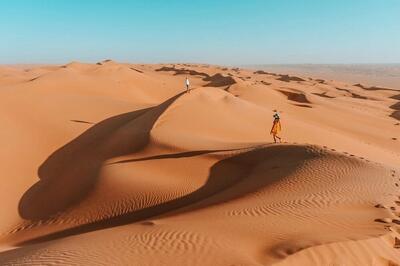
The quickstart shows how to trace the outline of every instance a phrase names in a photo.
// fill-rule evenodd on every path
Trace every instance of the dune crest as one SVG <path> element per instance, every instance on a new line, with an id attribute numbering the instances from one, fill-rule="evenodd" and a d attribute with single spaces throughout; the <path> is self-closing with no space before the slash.
<path id="1" fill-rule="evenodd" d="M 348 84 L 341 82 L 235 68 L 195 64 L 173 64 L 151 65 L 119 63 L 108 59 L 94 64 L 75 62 L 60 66 L 41 66 L 25 68 L 0 67 L 0 117 L 2 121 L 0 158 L 2 162 L 0 224 L 0 265 L 60 264 L 67 265 L 157 265 L 161 261 L 167 265 L 325 265 L 333 264 L 359 265 L 400 263 L 400 192 L 400 151 L 398 91 L 394 89 Z M 273 144 L 269 132 L 275 110 L 281 114 L 283 143 Z M 184 79 L 190 78 L 191 90 L 186 93 Z"/>

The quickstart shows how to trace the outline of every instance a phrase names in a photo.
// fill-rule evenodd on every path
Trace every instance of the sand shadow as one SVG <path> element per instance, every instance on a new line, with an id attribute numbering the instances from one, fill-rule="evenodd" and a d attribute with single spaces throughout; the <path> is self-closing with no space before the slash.
<path id="1" fill-rule="evenodd" d="M 174 66 L 172 67 L 164 66 L 160 68 L 155 70 L 156 71 L 174 72 L 174 75 L 186 75 L 199 76 L 203 78 L 201 80 L 209 82 L 203 86 L 210 87 L 220 87 L 229 86 L 236 83 L 236 81 L 230 76 L 223 76 L 222 74 L 218 73 L 211 76 L 208 74 L 203 72 L 199 72 L 191 69 L 180 68 L 182 69 L 177 68 Z"/>
<path id="2" fill-rule="evenodd" d="M 374 91 L 382 90 L 385 91 L 394 91 L 398 92 L 399 91 L 398 89 L 394 89 L 382 87 L 378 87 L 374 86 L 370 87 L 367 87 L 359 83 L 355 84 L 353 84 L 353 86 L 361 88 L 365 90 Z"/>
<path id="3" fill-rule="evenodd" d="M 267 72 L 262 70 L 256 70 L 258 71 L 254 71 L 253 74 L 268 75 L 276 76 L 280 76 L 279 74 Z"/>
<path id="4" fill-rule="evenodd" d="M 299 107 L 308 108 L 314 108 L 312 106 L 304 104 L 292 104 Z"/>
<path id="5" fill-rule="evenodd" d="M 325 93 L 311 93 L 320 97 L 329 98 L 331 98 L 329 99 L 335 98 L 335 97 L 327 95 L 327 92 L 323 92 Z"/>
<path id="6" fill-rule="evenodd" d="M 389 116 L 395 119 L 400 120 L 400 102 L 398 102 L 394 104 L 389 107 L 393 110 L 396 110 Z M 398 94 L 390 97 L 391 99 L 400 100 L 400 94 Z"/>
<path id="7" fill-rule="evenodd" d="M 336 87 L 336 89 L 340 91 L 344 91 L 352 95 L 351 96 L 351 97 L 357 99 L 361 99 L 376 100 L 371 98 L 370 98 L 357 94 L 353 92 L 348 89 L 345 89 Z"/>
<path id="8" fill-rule="evenodd" d="M 200 76 L 204 78 L 206 78 L 210 77 L 207 73 L 195 71 L 195 70 L 181 68 L 181 69 L 173 67 L 164 66 L 160 68 L 155 70 L 155 71 L 160 72 L 160 71 L 169 72 L 175 72 L 174 75 L 187 75 Z"/>
<path id="9" fill-rule="evenodd" d="M 107 165 L 110 165 L 119 164 L 135 162 L 153 160 L 166 159 L 170 159 L 185 158 L 198 156 L 212 153 L 223 152 L 233 151 L 242 150 L 240 149 L 222 149 L 218 150 L 206 150 L 190 151 L 178 153 L 170 154 L 164 154 L 140 158 L 123 160 L 112 162 Z"/>
<path id="10" fill-rule="evenodd" d="M 400 111 L 400 102 L 398 102 L 394 104 L 389 107 L 394 110 Z"/>
<path id="11" fill-rule="evenodd" d="M 203 86 L 210 87 L 219 87 L 230 86 L 236 83 L 235 79 L 230 76 L 223 76 L 223 75 L 219 73 L 215 74 L 215 75 L 207 77 L 202 80 L 210 82 Z"/>
<path id="12" fill-rule="evenodd" d="M 253 72 L 253 74 L 270 75 L 278 77 L 276 80 L 282 81 L 284 82 L 299 81 L 297 82 L 305 81 L 307 81 L 299 77 L 295 76 L 286 75 L 282 74 L 272 73 L 261 70 L 256 70 L 258 71 Z"/>
<path id="13" fill-rule="evenodd" d="M 394 118 L 395 119 L 400 120 L 400 111 L 394 111 L 394 113 L 393 111 L 391 115 L 390 113 L 390 117 Z"/>
<path id="14" fill-rule="evenodd" d="M 24 219 L 39 220 L 48 218 L 81 201 L 91 190 L 96 183 L 103 163 L 107 160 L 114 157 L 131 154 L 139 151 L 147 145 L 150 131 L 160 115 L 178 98 L 184 93 L 180 93 L 157 106 L 122 114 L 103 120 L 90 128 L 79 136 L 56 151 L 45 160 L 38 170 L 39 181 L 26 191 L 20 200 L 18 208 L 20 216 Z"/>
<path id="15" fill-rule="evenodd" d="M 90 124 L 94 124 L 96 123 L 81 120 L 69 120 L 72 122 L 79 123 Z"/>
<path id="16" fill-rule="evenodd" d="M 276 79 L 284 82 L 297 81 L 305 81 L 305 80 L 299 77 L 286 75 L 280 75 L 280 77 Z"/>
<path id="17" fill-rule="evenodd" d="M 26 241 L 19 244 L 30 244 L 43 242 L 103 229 L 124 225 L 162 215 L 165 216 L 192 211 L 232 200 L 238 198 L 267 186 L 278 181 L 287 176 L 301 165 L 308 159 L 314 158 L 317 154 L 308 151 L 306 147 L 291 145 L 271 145 L 244 152 L 222 160 L 216 163 L 212 166 L 206 183 L 198 189 L 184 196 L 146 208 L 138 210 L 118 216 L 82 225 Z M 204 154 L 205 150 L 196 152 Z M 177 155 L 170 155 L 173 159 Z"/>
<path id="18" fill-rule="evenodd" d="M 259 82 L 263 83 L 261 84 L 268 86 L 272 84 L 272 83 L 267 82 L 263 80 Z"/>
<path id="19" fill-rule="evenodd" d="M 131 67 L 130 69 L 139 73 L 144 73 L 144 72 L 138 69 Z"/>
<path id="20" fill-rule="evenodd" d="M 395 95 L 388 98 L 399 100 L 400 100 L 400 94 Z"/>
<path id="21" fill-rule="evenodd" d="M 288 100 L 289 100 L 301 103 L 311 103 L 307 98 L 305 94 L 301 93 L 297 93 L 288 91 L 280 90 L 276 90 L 278 91 L 286 96 Z"/>
<path id="22" fill-rule="evenodd" d="M 323 84 L 326 82 L 324 79 L 314 79 L 314 81 L 318 83 Z"/>

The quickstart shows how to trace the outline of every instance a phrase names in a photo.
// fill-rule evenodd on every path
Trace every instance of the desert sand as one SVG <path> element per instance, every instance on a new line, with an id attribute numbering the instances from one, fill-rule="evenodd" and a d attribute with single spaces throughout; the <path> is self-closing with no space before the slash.
<path id="1" fill-rule="evenodd" d="M 261 69 L 266 71 L 311 77 L 315 79 L 319 79 L 338 80 L 353 84 L 361 82 L 365 85 L 371 87 L 376 86 L 394 88 L 400 90 L 400 64 L 292 64 L 280 65 L 274 64 L 276 65 L 248 65 L 247 68 L 253 68 L 257 70 Z"/>
<path id="2" fill-rule="evenodd" d="M 362 80 L 352 83 L 273 73 L 265 71 L 196 64 L 170 64 L 148 65 L 119 63 L 108 60 L 93 64 L 74 62 L 60 66 L 0 66 L 0 160 L 1 164 L 0 209 L 0 265 L 374 265 L 400 265 L 400 92 L 397 88 L 365 85 Z M 274 144 L 269 133 L 275 109 L 281 114 L 283 143 Z M 190 78 L 192 90 L 185 94 L 184 77 Z"/>

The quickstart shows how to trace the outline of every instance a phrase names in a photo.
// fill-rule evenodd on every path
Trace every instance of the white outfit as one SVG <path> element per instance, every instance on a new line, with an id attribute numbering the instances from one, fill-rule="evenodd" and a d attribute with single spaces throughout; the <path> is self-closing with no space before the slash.
<path id="1" fill-rule="evenodd" d="M 189 80 L 190 79 L 186 78 L 185 83 L 187 92 L 189 92 L 189 84 L 190 86 Z"/>

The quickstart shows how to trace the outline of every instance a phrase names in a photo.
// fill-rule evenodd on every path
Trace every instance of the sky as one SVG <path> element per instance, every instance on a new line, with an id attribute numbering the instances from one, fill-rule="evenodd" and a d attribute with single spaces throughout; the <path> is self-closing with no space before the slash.
<path id="1" fill-rule="evenodd" d="M 400 63 L 400 0 L 187 0 L 53 0 L 0 0 L 0 64 L 43 63 L 66 63 L 72 61 L 95 62 L 105 59 L 136 63 L 188 62 L 234 65 L 257 64 L 299 64 Z"/>

